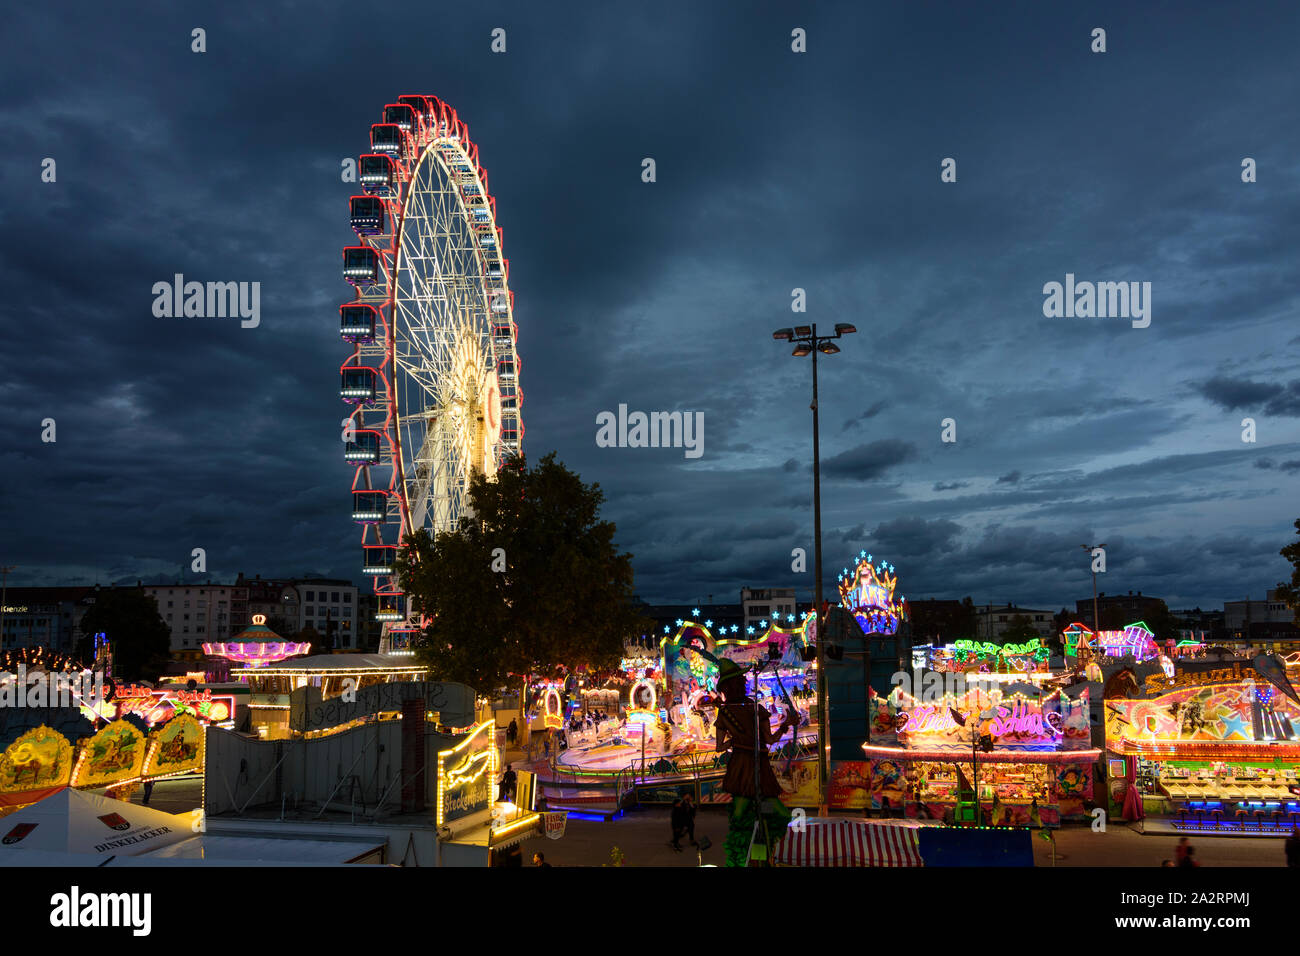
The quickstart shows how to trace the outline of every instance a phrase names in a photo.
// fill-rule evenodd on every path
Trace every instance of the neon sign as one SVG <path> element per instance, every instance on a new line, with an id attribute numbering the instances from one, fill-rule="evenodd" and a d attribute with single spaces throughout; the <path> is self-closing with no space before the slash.
<path id="1" fill-rule="evenodd" d="M 544 725 L 549 729 L 556 729 L 562 726 L 563 720 L 563 703 L 559 692 L 554 685 L 550 685 L 545 692 L 543 699 L 544 703 Z"/>
<path id="2" fill-rule="evenodd" d="M 164 688 L 153 689 L 137 685 L 126 685 L 117 689 L 112 705 L 116 708 L 112 716 L 119 718 L 131 713 L 139 714 L 151 726 L 165 722 L 179 714 L 191 714 L 202 724 L 219 724 L 231 720 L 235 713 L 235 699 L 233 695 L 213 695 L 210 688 L 192 692 L 184 689 Z"/>
<path id="3" fill-rule="evenodd" d="M 1094 632 L 1080 623 L 1076 622 L 1070 625 L 1063 632 L 1064 651 L 1066 656 L 1078 656 L 1079 649 L 1088 647 Z"/>
<path id="4" fill-rule="evenodd" d="M 497 753 L 494 743 L 495 721 L 487 721 L 477 727 L 453 748 L 439 752 L 437 760 L 437 809 L 436 820 L 438 825 L 488 809 L 490 805 L 490 785 L 497 771 Z"/>
<path id="5" fill-rule="evenodd" d="M 1158 655 L 1153 634 L 1144 622 L 1137 622 L 1127 626 L 1121 630 L 1104 630 L 1096 633 L 1098 645 L 1106 656 L 1117 657 L 1132 655 L 1140 661 L 1150 660 Z"/>
<path id="6" fill-rule="evenodd" d="M 1045 716 L 1036 704 L 1031 711 L 1028 701 L 1017 698 L 1009 709 L 1004 703 L 996 708 L 995 717 L 988 723 L 988 731 L 993 738 L 1006 737 L 1024 737 L 1054 739 L 1060 737 L 1063 732 L 1058 713 L 1048 712 Z"/>
<path id="7" fill-rule="evenodd" d="M 1035 638 L 1021 644 L 1014 644 L 1010 643 L 1003 645 L 986 642 L 979 642 L 971 640 L 958 640 L 953 644 L 955 651 L 993 656 L 1001 655 L 1006 656 L 1028 656 L 1043 657 L 1047 656 L 1047 650 L 1041 643 L 1040 639 Z"/>
<path id="8" fill-rule="evenodd" d="M 873 564 L 871 555 L 863 553 L 852 572 L 841 572 L 838 580 L 842 606 L 851 610 L 865 633 L 894 634 L 903 615 L 902 601 L 895 601 L 894 592 L 898 581 L 892 566 L 883 561 L 878 565 Z"/>
<path id="9" fill-rule="evenodd" d="M 635 683 L 631 690 L 629 700 L 630 706 L 627 718 L 629 723 L 653 723 L 657 717 L 656 709 L 657 697 L 655 686 L 650 680 L 643 679 Z"/>

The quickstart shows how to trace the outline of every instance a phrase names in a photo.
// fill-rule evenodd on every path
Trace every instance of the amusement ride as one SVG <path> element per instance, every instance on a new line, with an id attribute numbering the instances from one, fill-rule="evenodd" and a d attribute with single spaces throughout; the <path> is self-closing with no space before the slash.
<path id="1" fill-rule="evenodd" d="M 340 397 L 353 408 L 344 423 L 345 460 L 352 466 L 352 519 L 361 526 L 363 572 L 373 578 L 383 630 L 379 651 L 386 654 L 412 654 L 412 639 L 423 623 L 408 605 L 396 575 L 397 552 L 404 538 L 417 530 L 452 531 L 467 513 L 469 481 L 476 472 L 492 477 L 508 458 L 520 452 L 523 433 L 517 338 L 508 263 L 487 176 L 466 125 L 453 108 L 431 95 L 403 95 L 383 108 L 381 120 L 370 127 L 370 151 L 359 156 L 356 172 L 361 194 L 350 197 L 350 223 L 358 242 L 343 249 L 343 276 L 354 288 L 354 298 L 340 306 L 340 335 L 353 349 L 340 367 Z"/>

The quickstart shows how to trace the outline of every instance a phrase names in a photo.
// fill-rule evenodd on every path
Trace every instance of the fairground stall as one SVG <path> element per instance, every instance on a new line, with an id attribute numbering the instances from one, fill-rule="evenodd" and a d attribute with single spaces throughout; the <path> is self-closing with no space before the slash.
<path id="1" fill-rule="evenodd" d="M 1112 812 L 1131 820 L 1150 814 L 1166 814 L 1176 829 L 1258 833 L 1288 833 L 1300 823 L 1300 707 L 1295 690 L 1297 667 L 1271 655 L 1260 655 L 1251 660 L 1182 659 L 1175 662 L 1174 674 L 1156 673 L 1139 682 L 1131 670 L 1124 671 L 1106 684 L 1105 717 L 1108 780 Z"/>
<path id="2" fill-rule="evenodd" d="M 888 697 L 872 696 L 872 738 L 861 747 L 869 765 L 870 807 L 883 810 L 901 810 L 905 816 L 958 822 L 1056 826 L 1063 819 L 1082 817 L 1093 786 L 1093 766 L 1101 751 L 1090 748 L 1087 692 L 1074 699 L 1057 690 L 1045 693 L 1030 683 L 989 684 L 989 690 L 982 686 L 960 693 L 921 693 L 920 699 L 898 687 Z"/>

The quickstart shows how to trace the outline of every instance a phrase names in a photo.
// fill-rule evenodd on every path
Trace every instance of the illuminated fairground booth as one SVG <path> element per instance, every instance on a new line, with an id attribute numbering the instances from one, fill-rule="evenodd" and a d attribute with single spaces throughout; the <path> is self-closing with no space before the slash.
<path id="1" fill-rule="evenodd" d="M 872 695 L 870 741 L 861 747 L 869 763 L 870 806 L 877 809 L 903 809 L 904 815 L 959 823 L 990 822 L 994 825 L 1058 825 L 1062 819 L 1082 817 L 1093 788 L 1093 766 L 1101 751 L 1091 748 L 1087 692 L 1074 699 L 1058 690 L 1044 693 L 1036 685 L 1020 682 L 1003 684 L 987 678 L 961 693 L 942 693 L 943 675 L 931 672 L 938 684 L 911 688 L 920 698 L 899 686 L 887 696 Z"/>
<path id="2" fill-rule="evenodd" d="M 1132 820 L 1150 813 L 1166 813 L 1175 829 L 1287 833 L 1300 823 L 1300 706 L 1295 689 L 1299 666 L 1272 655 L 1258 655 L 1252 660 L 1181 659 L 1174 662 L 1173 673 L 1155 672 L 1139 682 L 1131 668 L 1121 671 L 1107 683 L 1104 702 L 1108 779 L 1112 811 Z"/>

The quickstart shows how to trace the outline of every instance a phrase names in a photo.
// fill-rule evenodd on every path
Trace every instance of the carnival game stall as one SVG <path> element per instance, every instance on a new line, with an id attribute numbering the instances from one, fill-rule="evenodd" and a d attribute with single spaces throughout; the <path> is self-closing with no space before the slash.
<path id="1" fill-rule="evenodd" d="M 1173 676 L 1161 673 L 1148 676 L 1140 687 L 1131 673 L 1109 683 L 1105 709 L 1107 764 L 1112 810 L 1132 819 L 1152 812 L 1168 814 L 1175 829 L 1254 833 L 1287 833 L 1300 824 L 1300 707 L 1294 691 L 1294 670 L 1276 658 L 1261 655 L 1252 661 L 1180 660 Z"/>
<path id="2" fill-rule="evenodd" d="M 1011 684 L 1007 688 L 971 689 L 960 695 L 947 694 L 934 703 L 926 703 L 897 687 L 888 697 L 872 695 L 872 734 L 862 751 L 870 764 L 870 806 L 879 810 L 902 809 L 905 816 L 957 822 L 989 821 L 996 825 L 1058 826 L 1062 819 L 1082 818 L 1092 793 L 1093 766 L 1101 751 L 1090 748 L 1087 693 L 1074 700 L 1059 691 L 1044 693 L 1031 684 Z"/>

